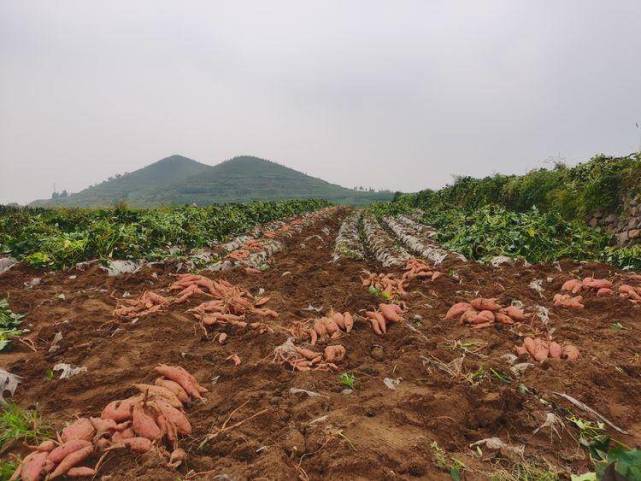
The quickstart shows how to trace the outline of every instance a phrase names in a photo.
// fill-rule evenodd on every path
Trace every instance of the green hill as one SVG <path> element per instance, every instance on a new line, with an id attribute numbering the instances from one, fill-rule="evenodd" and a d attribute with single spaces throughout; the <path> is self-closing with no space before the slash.
<path id="1" fill-rule="evenodd" d="M 181 205 L 186 204 L 206 205 L 216 203 L 313 198 L 324 199 L 337 203 L 359 205 L 392 199 L 392 192 L 356 191 L 312 177 L 274 162 L 250 156 L 236 157 L 214 166 L 206 165 L 178 155 L 174 155 L 131 173 L 116 177 L 63 198 L 36 201 L 31 205 L 50 206 L 76 206 L 89 207 L 108 206 L 122 200 L 133 206 Z"/>

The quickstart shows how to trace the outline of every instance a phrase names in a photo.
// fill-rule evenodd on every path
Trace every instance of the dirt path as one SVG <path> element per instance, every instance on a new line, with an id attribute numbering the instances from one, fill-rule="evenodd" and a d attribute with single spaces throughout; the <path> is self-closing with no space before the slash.
<path id="1" fill-rule="evenodd" d="M 195 479 L 210 480 L 448 480 L 453 458 L 464 464 L 465 479 L 488 479 L 490 473 L 527 461 L 583 472 L 589 468 L 589 461 L 574 439 L 577 432 L 560 426 L 558 436 L 546 428 L 533 434 L 551 412 L 565 419 L 571 406 L 551 392 L 565 392 L 585 402 L 628 431 L 630 436 L 611 433 L 632 447 L 641 443 L 641 339 L 641 308 L 617 298 L 589 298 L 583 311 L 570 311 L 552 307 L 551 298 L 570 273 L 610 277 L 618 273 L 601 265 L 562 264 L 563 273 L 551 266 L 506 266 L 495 268 L 448 258 L 439 269 L 446 275 L 429 282 L 412 281 L 407 298 L 406 323 L 392 325 L 385 337 L 375 335 L 368 323 L 358 317 L 353 331 L 337 341 L 348 350 L 337 371 L 296 372 L 272 361 L 274 348 L 287 340 L 290 324 L 318 316 L 307 308 L 333 309 L 361 315 L 381 302 L 361 285 L 362 270 L 399 273 L 399 269 L 385 269 L 373 261 L 332 260 L 335 237 L 346 211 L 339 209 L 324 223 L 306 228 L 286 241 L 286 248 L 272 257 L 269 271 L 252 275 L 241 270 L 205 274 L 212 278 L 223 278 L 256 294 L 262 288 L 271 299 L 267 306 L 280 314 L 277 320 L 255 317 L 247 320 L 267 323 L 274 331 L 265 333 L 229 326 L 215 327 L 206 338 L 187 309 L 204 301 L 198 298 L 131 323 L 116 321 L 112 314 L 117 300 L 127 293 L 135 298 L 146 290 L 162 291 L 176 278 L 160 265 L 132 274 L 108 279 L 100 270 L 46 274 L 18 267 L 0 276 L 0 296 L 7 296 L 14 311 L 28 313 L 24 321 L 39 350 L 34 353 L 21 343 L 0 356 L 0 365 L 23 378 L 14 400 L 23 407 L 36 407 L 58 428 L 77 415 L 97 415 L 107 402 L 132 394 L 131 383 L 153 381 L 152 368 L 159 363 L 182 364 L 210 389 L 206 403 L 193 405 L 187 410 L 195 432 L 180 443 L 189 452 L 189 461 L 176 472 L 152 453 L 137 457 L 125 452 L 112 454 L 98 475 L 114 481 L 130 479 L 155 480 Z M 555 337 L 575 343 L 583 353 L 577 362 L 551 361 L 529 367 L 518 377 L 504 358 L 534 326 L 522 325 L 476 330 L 442 318 L 450 305 L 477 294 L 497 298 L 506 305 L 516 298 L 529 308 L 538 304 L 549 309 Z M 469 444 L 493 436 L 513 446 L 525 446 L 524 457 L 483 449 L 480 455 Z M 87 372 L 67 380 L 49 379 L 49 369 L 58 362 L 87 367 Z M 203 444 L 204 437 L 222 425 L 236 407 L 231 425 L 256 413 L 263 413 Z M 337 378 L 344 371 L 357 377 L 355 389 L 347 394 Z M 534 280 L 544 281 L 543 295 L 527 286 Z M 57 332 L 63 336 L 58 349 L 48 352 Z M 23 285 L 34 277 L 43 277 L 39 285 L 27 289 Z M 221 331 L 229 335 L 224 346 L 212 338 Z M 237 368 L 227 357 L 237 353 L 242 362 Z M 291 393 L 292 387 L 320 394 Z M 586 413 L 573 409 L 576 414 L 590 420 Z M 618 321 L 625 329 L 611 328 Z"/>

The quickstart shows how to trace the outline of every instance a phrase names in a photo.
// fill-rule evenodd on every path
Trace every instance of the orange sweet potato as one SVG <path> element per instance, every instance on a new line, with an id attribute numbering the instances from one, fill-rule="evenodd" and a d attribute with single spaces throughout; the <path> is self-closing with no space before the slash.
<path id="1" fill-rule="evenodd" d="M 186 435 L 191 434 L 192 430 L 191 424 L 183 412 L 175 408 L 163 400 L 159 399 L 153 402 L 158 409 L 165 417 L 168 421 L 176 426 L 179 434 Z"/>
<path id="2" fill-rule="evenodd" d="M 526 318 L 524 313 L 523 310 L 515 306 L 509 306 L 501 310 L 501 312 L 507 315 L 515 321 L 521 322 L 525 321 Z"/>
<path id="3" fill-rule="evenodd" d="M 397 309 L 395 308 L 393 304 L 388 304 L 380 303 L 379 307 L 382 314 L 387 321 L 397 322 L 401 322 L 402 318 L 399 313 Z"/>
<path id="4" fill-rule="evenodd" d="M 162 386 L 157 385 L 143 384 L 134 384 L 134 387 L 140 391 L 145 396 L 150 399 L 164 399 L 168 402 L 173 406 L 178 408 L 182 408 L 182 403 L 174 393 L 168 389 Z"/>
<path id="5" fill-rule="evenodd" d="M 348 312 L 344 312 L 343 315 L 344 320 L 345 330 L 347 333 L 351 332 L 354 323 L 352 315 Z"/>
<path id="6" fill-rule="evenodd" d="M 65 442 L 76 439 L 91 440 L 95 434 L 95 430 L 92 424 L 88 418 L 79 418 L 71 424 L 66 427 L 62 430 L 61 438 L 63 442 Z"/>
<path id="7" fill-rule="evenodd" d="M 74 467 L 68 470 L 66 474 L 69 478 L 87 477 L 93 477 L 96 473 L 94 469 L 89 467 Z"/>
<path id="8" fill-rule="evenodd" d="M 502 312 L 496 312 L 495 315 L 497 321 L 503 324 L 514 324 L 514 320 L 509 316 Z"/>
<path id="9" fill-rule="evenodd" d="M 142 405 L 135 405 L 133 410 L 132 421 L 132 429 L 138 436 L 153 440 L 157 440 L 162 437 L 162 433 L 153 416 L 147 413 Z"/>
<path id="10" fill-rule="evenodd" d="M 578 359 L 580 354 L 579 355 L 579 351 L 577 347 L 571 344 L 568 344 L 563 347 L 563 352 L 562 356 L 566 358 L 570 361 L 574 361 Z"/>
<path id="11" fill-rule="evenodd" d="M 549 354 L 551 358 L 557 359 L 561 359 L 562 353 L 562 347 L 557 343 L 553 341 L 549 343 Z"/>
<path id="12" fill-rule="evenodd" d="M 69 454 L 59 463 L 54 471 L 48 476 L 48 480 L 54 479 L 61 476 L 65 474 L 72 468 L 76 466 L 82 462 L 87 458 L 93 453 L 93 446 L 87 446 L 89 447 L 82 448 Z"/>
<path id="13" fill-rule="evenodd" d="M 562 285 L 561 290 L 571 292 L 572 294 L 576 294 L 582 289 L 583 285 L 582 281 L 581 281 L 577 279 L 571 279 L 567 281 Z"/>
<path id="14" fill-rule="evenodd" d="M 444 319 L 448 320 L 457 318 L 467 311 L 472 310 L 473 306 L 466 302 L 460 302 L 453 305 L 448 311 Z"/>
<path id="15" fill-rule="evenodd" d="M 501 306 L 496 302 L 497 298 L 476 298 L 469 303 L 476 309 L 480 311 L 487 310 L 495 312 L 500 310 Z"/>
<path id="16" fill-rule="evenodd" d="M 206 392 L 206 389 L 199 385 L 195 378 L 185 370 L 177 366 L 171 366 L 162 364 L 154 368 L 158 373 L 177 383 L 192 397 L 203 400 L 202 392 Z"/>
<path id="17" fill-rule="evenodd" d="M 190 402 L 190 397 L 182 387 L 177 383 L 168 379 L 166 379 L 162 378 L 158 378 L 153 382 L 158 386 L 160 386 L 170 391 L 178 398 L 180 402 L 185 403 Z M 223 334 L 227 335 L 225 333 L 221 333 L 221 338 Z"/>
<path id="18" fill-rule="evenodd" d="M 611 288 L 603 287 L 598 289 L 597 294 L 598 297 L 603 297 L 610 296 L 614 293 L 613 292 Z"/>
<path id="19" fill-rule="evenodd" d="M 26 456 L 12 477 L 12 479 L 17 479 L 18 475 L 22 481 L 40 481 L 44 472 L 45 465 L 47 458 L 47 452 L 40 452 L 36 451 Z"/>
<path id="20" fill-rule="evenodd" d="M 82 449 L 92 445 L 91 441 L 77 439 L 69 441 L 57 447 L 49 453 L 46 460 L 54 466 L 58 464 L 69 454 L 80 449 Z"/>
<path id="21" fill-rule="evenodd" d="M 101 414 L 101 418 L 106 419 L 112 419 L 117 422 L 125 421 L 131 418 L 131 413 L 133 406 L 141 400 L 141 396 L 135 396 L 124 400 L 118 400 L 110 402 L 103 410 Z"/>
<path id="22" fill-rule="evenodd" d="M 339 361 L 343 359 L 346 353 L 346 349 L 341 345 L 330 345 L 325 348 L 324 353 L 325 360 L 328 362 L 335 362 Z"/>

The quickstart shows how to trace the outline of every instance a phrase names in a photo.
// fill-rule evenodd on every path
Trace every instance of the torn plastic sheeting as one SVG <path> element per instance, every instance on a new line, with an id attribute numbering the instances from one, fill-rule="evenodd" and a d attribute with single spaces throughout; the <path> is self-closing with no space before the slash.
<path id="1" fill-rule="evenodd" d="M 19 383 L 21 382 L 21 377 L 11 373 L 1 368 L 0 369 L 0 403 L 6 403 L 4 397 L 4 393 L 8 392 L 11 397 L 14 395 Z"/>
<path id="2" fill-rule="evenodd" d="M 60 363 L 53 366 L 53 371 L 62 371 L 61 376 L 60 374 L 60 379 L 68 379 L 76 375 L 87 371 L 87 368 L 83 366 L 81 367 L 76 367 L 66 363 Z"/>
<path id="3" fill-rule="evenodd" d="M 12 268 L 12 267 L 18 263 L 17 259 L 16 259 L 12 257 L 2 257 L 4 258 L 0 258 L 0 274 L 1 274 L 7 271 Z"/>

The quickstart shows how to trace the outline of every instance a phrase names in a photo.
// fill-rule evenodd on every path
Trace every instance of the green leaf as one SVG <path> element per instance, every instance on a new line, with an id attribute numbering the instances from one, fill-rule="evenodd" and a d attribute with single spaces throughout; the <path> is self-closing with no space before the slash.
<path id="1" fill-rule="evenodd" d="M 456 465 L 452 466 L 449 473 L 451 477 L 454 481 L 461 481 L 461 474 L 460 467 Z"/>
<path id="2" fill-rule="evenodd" d="M 617 447 L 610 450 L 608 454 L 608 461 L 616 463 L 615 468 L 618 473 L 625 477 L 630 481 L 641 481 L 641 450 L 637 449 L 626 450 L 621 447 Z"/>

